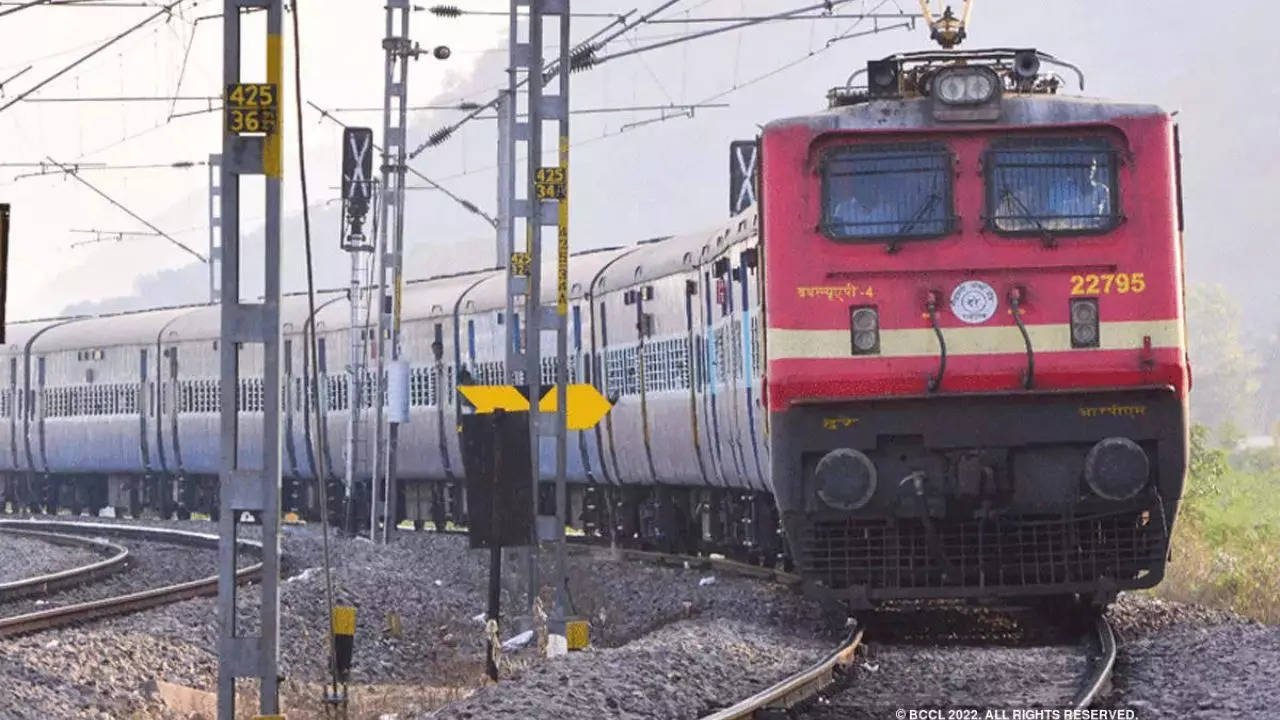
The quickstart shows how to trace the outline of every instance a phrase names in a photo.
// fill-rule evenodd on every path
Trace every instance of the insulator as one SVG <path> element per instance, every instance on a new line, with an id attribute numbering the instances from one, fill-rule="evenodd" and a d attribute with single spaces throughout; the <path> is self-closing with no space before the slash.
<path id="1" fill-rule="evenodd" d="M 427 146 L 432 147 L 440 144 L 449 138 L 454 133 L 454 128 L 451 126 L 439 130 L 430 135 L 427 141 Z"/>
<path id="2" fill-rule="evenodd" d="M 475 214 L 479 214 L 479 210 L 475 205 L 468 201 L 462 199 L 461 205 L 466 209 Z"/>
<path id="3" fill-rule="evenodd" d="M 480 109 L 482 106 L 478 103 L 470 101 L 464 101 L 457 104 L 457 109 L 467 111 Z"/>
<path id="4" fill-rule="evenodd" d="M 435 5 L 430 8 L 430 12 L 435 15 L 442 17 L 456 18 L 462 16 L 462 11 L 459 7 L 451 5 Z"/>
<path id="5" fill-rule="evenodd" d="M 588 69 L 594 66 L 596 62 L 596 52 L 597 48 L 593 43 L 578 47 L 574 50 L 570 57 L 570 72 L 576 72 Z"/>

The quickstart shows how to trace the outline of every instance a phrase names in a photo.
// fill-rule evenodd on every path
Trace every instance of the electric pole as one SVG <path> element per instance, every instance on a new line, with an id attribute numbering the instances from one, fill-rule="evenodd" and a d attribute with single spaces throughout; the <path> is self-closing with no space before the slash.
<path id="1" fill-rule="evenodd" d="M 375 378 L 375 431 L 371 483 L 370 539 L 379 542 L 378 521 L 381 509 L 383 517 L 381 541 L 388 542 L 392 538 L 396 515 L 395 500 L 396 456 L 399 424 L 409 421 L 407 415 L 384 412 L 390 372 L 408 374 L 407 367 L 400 360 L 400 321 L 401 315 L 404 200 L 405 196 L 407 79 L 409 61 L 417 57 L 419 51 L 409 38 L 410 6 L 408 0 L 387 0 L 385 36 L 382 43 L 385 53 L 385 67 L 381 185 L 380 230 L 378 238 L 378 305 L 377 370 Z M 391 361 L 387 362 L 388 344 Z M 391 408 L 398 408 L 399 403 L 392 403 Z"/>
<path id="2" fill-rule="evenodd" d="M 513 170 L 510 182 L 509 217 L 525 221 L 525 251 L 512 251 L 508 264 L 508 310 L 513 312 L 517 297 L 524 297 L 524 333 L 513 316 L 508 324 L 508 380 L 513 384 L 527 383 L 530 405 L 530 428 L 534 521 L 537 531 L 529 559 L 529 613 L 539 592 L 537 540 L 557 540 L 556 599 L 549 626 L 551 653 L 562 652 L 565 646 L 565 608 L 564 505 L 567 450 L 566 394 L 568 378 L 567 343 L 568 282 L 568 134 L 569 128 L 570 0 L 511 0 L 509 43 L 510 61 L 508 91 L 499 106 L 500 123 L 505 126 L 506 156 L 500 148 L 500 162 L 511 162 Z M 555 308 L 542 305 L 542 235 L 545 227 L 557 227 L 557 287 Z M 540 516 L 539 503 L 542 472 L 540 460 L 541 438 L 554 437 L 556 474 L 554 516 Z M 558 20 L 559 49 L 558 93 L 544 93 L 549 78 L 544 73 L 543 42 L 545 18 Z M 542 166 L 544 122 L 557 122 L 558 164 L 547 167 Z M 542 331 L 556 331 L 556 356 L 549 373 L 543 371 Z M 556 412 L 544 418 L 539 407 L 544 379 L 555 383 Z M 514 160 L 518 142 L 526 142 L 527 169 L 523 184 L 514 181 Z M 523 8 L 527 13 L 527 38 L 521 42 L 518 22 Z M 526 122 L 518 122 L 522 89 Z M 525 189 L 523 200 L 513 194 L 517 184 Z M 517 370 L 523 359 L 523 379 Z"/>
<path id="3" fill-rule="evenodd" d="M 280 220 L 283 171 L 280 96 L 283 89 L 282 0 L 223 0 L 224 96 L 220 188 L 221 273 L 220 354 L 220 431 L 218 601 L 219 620 L 217 704 L 218 720 L 235 720 L 236 679 L 257 678 L 260 716 L 279 714 L 279 575 L 281 480 L 281 268 Z M 265 175 L 264 282 L 262 302 L 241 302 L 240 271 L 240 177 L 247 175 Z M 238 627 L 236 578 L 239 522 L 243 512 L 253 512 L 261 522 L 262 564 L 257 636 L 242 635 Z M 242 348 L 252 358 L 254 344 L 261 347 L 263 419 L 259 462 L 241 467 L 239 453 L 239 361 Z M 241 18 L 248 7 L 266 9 L 265 82 L 241 83 Z M 164 352 L 178 352 L 175 345 Z"/>

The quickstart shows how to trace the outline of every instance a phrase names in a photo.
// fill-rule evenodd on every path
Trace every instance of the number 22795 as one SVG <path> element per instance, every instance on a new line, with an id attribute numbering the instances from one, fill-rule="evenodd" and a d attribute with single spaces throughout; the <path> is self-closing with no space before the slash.
<path id="1" fill-rule="evenodd" d="M 1075 275 L 1070 276 L 1071 289 L 1070 294 L 1074 296 L 1085 295 L 1110 294 L 1114 292 L 1119 294 L 1136 293 L 1143 293 L 1147 286 L 1143 271 L 1132 273 L 1110 273 Z"/>

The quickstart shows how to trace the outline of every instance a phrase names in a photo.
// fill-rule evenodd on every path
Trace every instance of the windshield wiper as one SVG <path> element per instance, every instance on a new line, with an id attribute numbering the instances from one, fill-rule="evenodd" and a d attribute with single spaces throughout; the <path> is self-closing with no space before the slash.
<path id="1" fill-rule="evenodd" d="M 891 254 L 898 251 L 901 240 L 901 236 L 917 224 L 933 207 L 941 198 L 938 193 L 931 193 L 924 201 L 911 218 L 898 228 L 895 236 L 889 239 L 887 245 L 887 252 Z"/>
<path id="2" fill-rule="evenodd" d="M 1048 228 L 1041 223 L 1039 219 L 1032 214 L 1030 208 L 1019 198 L 1006 186 L 1002 186 L 1001 190 L 1003 194 L 1003 198 L 1007 198 L 1013 201 L 1021 209 L 1024 214 L 1023 218 L 1031 221 L 1041 233 L 1043 246 L 1047 248 L 1051 248 L 1056 246 L 1056 240 Z"/>

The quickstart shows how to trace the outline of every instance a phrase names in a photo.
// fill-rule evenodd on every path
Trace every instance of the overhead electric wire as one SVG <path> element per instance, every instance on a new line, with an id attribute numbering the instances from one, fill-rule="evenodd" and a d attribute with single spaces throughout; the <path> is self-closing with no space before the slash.
<path id="1" fill-rule="evenodd" d="M 312 328 L 307 349 L 311 357 L 311 367 L 319 369 L 317 331 L 315 325 L 316 312 L 314 270 L 306 177 L 302 90 L 301 85 L 301 51 L 298 13 L 296 0 L 290 0 L 294 45 L 294 83 L 297 124 L 297 144 L 299 159 L 299 179 L 301 192 L 307 286 L 308 312 Z M 327 479 L 319 464 L 319 458 L 323 457 L 323 427 L 319 399 L 319 381 L 312 383 L 311 393 L 314 427 L 318 441 L 312 449 L 321 510 L 324 574 L 328 615 L 332 624 L 334 605 L 332 567 L 329 545 L 329 507 L 327 493 Z M 337 697 L 339 678 L 334 634 L 331 627 L 328 635 L 328 651 L 333 693 Z"/>
<path id="2" fill-rule="evenodd" d="M 482 218 L 493 227 L 497 229 L 498 223 L 496 218 L 490 215 L 471 202 L 462 198 L 419 171 L 410 166 L 406 165 L 407 171 L 440 191 L 468 211 Z M 344 128 L 349 126 L 335 117 L 330 112 L 311 101 L 306 102 L 323 117 Z M 376 152 L 381 152 L 382 148 L 375 143 L 371 146 Z"/>
<path id="3" fill-rule="evenodd" d="M 49 2 L 49 0 L 28 0 L 30 1 L 18 3 L 16 7 L 13 7 L 7 10 L 0 11 L 0 18 L 20 11 L 31 7 Z"/>
<path id="4" fill-rule="evenodd" d="M 781 73 L 804 62 L 828 50 L 838 41 L 899 28 L 913 28 L 914 17 L 907 15 L 908 21 L 887 26 L 878 26 L 869 30 L 858 32 L 851 31 L 868 18 L 875 19 L 878 10 L 891 0 L 880 0 L 870 13 L 856 16 L 857 20 L 828 40 L 824 46 L 785 63 L 742 83 L 737 83 L 726 89 L 709 96 L 698 103 L 694 103 L 689 107 L 696 107 L 707 104 Z M 604 132 L 599 135 L 571 143 L 571 149 L 620 135 L 636 128 L 692 115 L 664 115 L 640 120 L 623 126 L 617 130 Z M 446 181 L 496 169 L 497 165 L 487 165 L 445 176 L 441 179 Z"/>
<path id="5" fill-rule="evenodd" d="M 634 22 L 620 20 L 624 27 L 610 35 L 600 38 L 604 30 L 579 43 L 575 44 L 573 54 L 581 63 L 578 67 L 571 67 L 570 71 L 595 67 L 606 62 L 694 40 L 777 20 L 820 18 L 824 15 L 803 15 L 820 10 L 829 10 L 855 0 L 828 0 L 803 7 L 739 22 L 734 24 L 689 34 L 682 34 L 667 40 L 625 50 L 609 55 L 598 56 L 593 54 L 615 39 L 644 23 L 653 22 L 656 16 L 682 0 L 666 0 L 653 10 L 643 15 Z M 461 119 L 433 133 L 407 156 L 411 160 L 428 147 L 438 145 L 445 141 L 467 122 L 478 117 L 485 110 L 495 107 L 499 101 L 499 96 L 477 107 Z M 561 70 L 557 59 L 545 65 L 542 74 L 545 82 L 553 79 Z M 517 83 L 518 88 L 529 81 L 527 76 Z M 866 15 L 858 15 L 860 23 Z"/>
<path id="6" fill-rule="evenodd" d="M 877 17 L 881 19 L 900 19 L 910 16 L 904 12 L 897 13 L 854 14 L 824 13 L 820 15 L 800 17 L 746 16 L 728 17 L 703 17 L 655 19 L 648 22 L 653 25 L 668 24 L 703 23 L 719 23 L 738 22 L 756 20 L 774 20 L 778 21 L 797 20 L 830 19 L 864 19 L 870 17 Z"/>
<path id="7" fill-rule="evenodd" d="M 207 263 L 207 258 L 183 243 L 177 240 L 131 210 L 80 176 L 77 171 L 52 159 L 51 157 L 46 157 L 49 162 L 62 168 L 67 174 L 81 183 L 109 202 L 186 252 L 194 256 L 202 262 Z"/>
<path id="8" fill-rule="evenodd" d="M 636 12 L 634 9 L 605 26 L 575 45 L 574 53 L 579 52 L 582 48 L 593 49 L 603 46 L 652 17 L 682 0 L 667 0 L 632 23 L 626 19 Z M 431 134 L 427 140 L 408 154 L 407 159 L 412 161 L 424 150 L 445 140 L 465 124 L 485 110 L 496 108 L 501 96 L 499 95 L 475 109 L 454 123 Z M 542 66 L 543 82 L 548 82 L 556 76 L 560 70 L 558 58 Z M 624 27 L 607 37 L 600 38 L 618 23 Z M 517 88 L 522 87 L 528 83 L 530 77 L 526 76 L 515 83 Z"/>
<path id="9" fill-rule="evenodd" d="M 668 40 L 637 47 L 611 54 L 591 58 L 594 66 L 609 61 L 658 49 L 684 42 L 695 40 L 776 20 L 793 18 L 807 12 L 824 9 L 830 9 L 839 5 L 846 4 L 855 0 L 824 0 L 824 2 L 755 19 L 745 21 L 684 35 Z"/>
<path id="10" fill-rule="evenodd" d="M 129 8 L 158 7 L 158 2 L 144 2 L 136 0 L 125 2 L 109 2 L 105 0 L 36 0 L 24 2 L 0 2 L 0 7 L 8 5 L 16 6 L 6 11 L 0 12 L 0 17 L 15 12 L 37 5 L 43 5 L 47 7 L 64 7 L 81 8 L 85 7 L 108 8 Z"/>
<path id="11" fill-rule="evenodd" d="M 32 103 L 76 103 L 123 102 L 163 102 L 192 101 L 209 102 L 222 100 L 221 96 L 189 96 L 155 95 L 153 96 L 64 96 L 27 98 L 23 102 Z"/>
<path id="12" fill-rule="evenodd" d="M 37 91 L 110 46 L 148 24 L 162 15 L 169 14 L 172 9 L 187 0 L 175 0 L 138 23 L 119 33 L 97 47 L 33 86 L 27 89 L 0 107 L 0 113 Z"/>
<path id="13" fill-rule="evenodd" d="M 715 104 L 703 105 L 682 103 L 664 104 L 571 109 L 570 115 L 585 115 L 624 112 L 653 111 L 674 109 L 728 107 L 728 104 Z M 452 105 L 427 105 L 406 107 L 406 111 L 414 112 L 431 111 L 468 111 L 476 108 L 472 106 Z M 328 111 L 332 113 L 353 112 L 381 112 L 383 108 L 365 107 L 354 107 L 350 108 L 333 108 Z M 496 119 L 497 116 L 478 116 L 474 119 Z M 526 113 L 518 113 L 517 117 L 525 117 Z"/>
<path id="14" fill-rule="evenodd" d="M 208 165 L 207 161 L 176 161 L 178 162 L 123 165 L 92 164 L 80 167 L 73 166 L 71 172 L 83 172 L 87 170 L 100 171 L 169 169 L 189 169 Z M 21 173 L 11 178 L 15 181 L 20 179 L 67 173 L 61 169 L 55 170 L 46 163 L 39 166 L 40 170 L 36 172 Z"/>
<path id="15" fill-rule="evenodd" d="M 20 76 L 32 69 L 32 65 L 28 64 L 21 70 L 8 77 L 0 82 L 0 95 L 2 95 L 5 85 Z"/>

